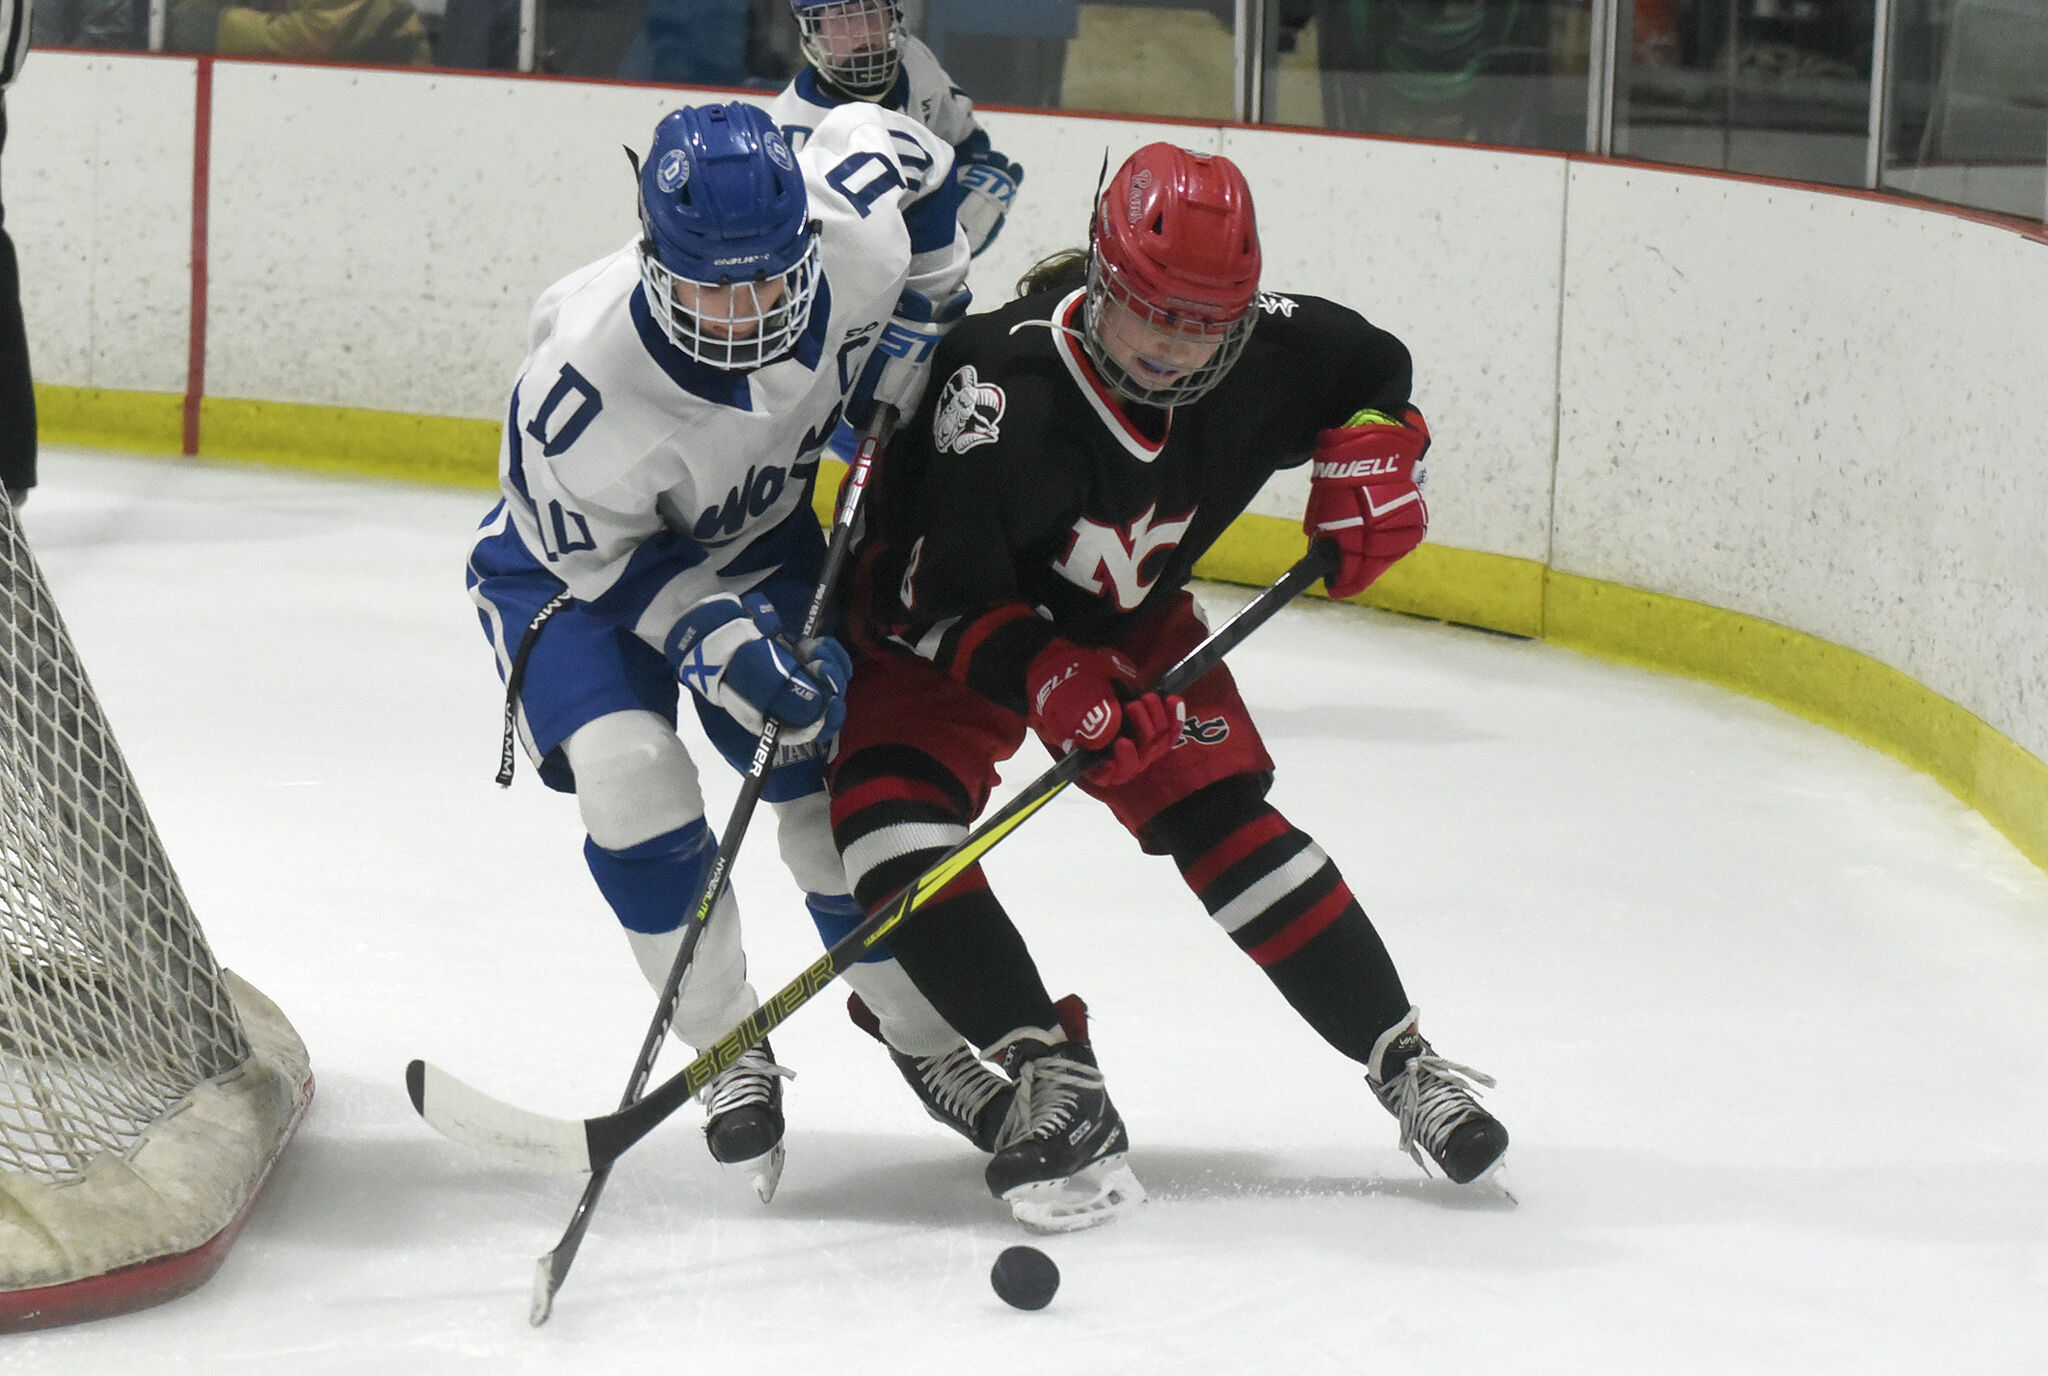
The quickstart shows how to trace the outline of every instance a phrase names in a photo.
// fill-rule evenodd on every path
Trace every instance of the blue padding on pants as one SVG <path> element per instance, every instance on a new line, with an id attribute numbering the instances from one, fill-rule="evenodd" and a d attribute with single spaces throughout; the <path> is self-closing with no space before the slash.
<path id="1" fill-rule="evenodd" d="M 608 851 L 586 837 L 585 857 L 595 882 L 623 926 L 635 932 L 652 935 L 675 931 L 690 915 L 690 906 L 697 900 L 717 849 L 708 824 L 701 818 L 684 827 L 620 851 Z"/>
<path id="2" fill-rule="evenodd" d="M 806 903 L 824 944 L 830 949 L 851 932 L 865 919 L 866 913 L 851 895 L 826 895 L 811 893 L 806 895 Z M 872 948 L 858 963 L 871 963 L 891 958 L 886 943 L 881 943 Z"/>

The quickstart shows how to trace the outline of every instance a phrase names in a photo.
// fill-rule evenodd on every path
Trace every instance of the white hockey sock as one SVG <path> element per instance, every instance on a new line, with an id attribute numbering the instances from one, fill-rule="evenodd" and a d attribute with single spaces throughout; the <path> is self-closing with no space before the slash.
<path id="1" fill-rule="evenodd" d="M 711 1045 L 760 1006 L 757 994 L 745 977 L 745 960 L 740 941 L 739 918 L 730 891 L 722 897 L 695 952 L 683 984 L 672 1031 L 695 1050 Z M 651 989 L 660 994 L 687 926 L 665 933 L 648 934 L 624 929 L 634 955 Z"/>
<path id="2" fill-rule="evenodd" d="M 939 1056 L 965 1043 L 960 1034 L 945 1021 L 893 958 L 879 961 L 855 963 L 842 977 L 875 1015 L 887 1044 L 896 1051 L 918 1057 Z"/>

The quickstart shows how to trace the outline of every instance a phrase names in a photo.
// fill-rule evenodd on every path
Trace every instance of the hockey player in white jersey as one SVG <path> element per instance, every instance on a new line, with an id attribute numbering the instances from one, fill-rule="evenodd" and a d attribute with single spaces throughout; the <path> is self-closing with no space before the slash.
<path id="1" fill-rule="evenodd" d="M 974 116 L 973 103 L 945 71 L 929 48 L 904 30 L 901 9 L 895 0 L 791 0 L 807 64 L 769 105 L 768 110 L 793 146 L 800 149 L 829 109 L 851 102 L 870 102 L 907 114 L 946 141 L 954 150 L 954 174 L 940 194 L 950 197 L 973 254 L 978 255 L 997 237 L 1023 178 L 1023 169 L 992 148 L 988 136 Z"/>
<path id="2" fill-rule="evenodd" d="M 693 763 L 675 730 L 681 687 L 686 685 L 709 740 L 742 770 L 768 717 L 781 722 L 781 749 L 762 794 L 776 814 L 781 855 L 828 944 L 861 920 L 832 840 L 821 768 L 841 716 L 848 657 L 829 637 L 792 645 L 822 563 L 824 542 L 810 503 L 821 451 L 846 413 L 860 420 L 877 401 L 914 410 L 932 347 L 965 304 L 966 242 L 941 198 L 952 149 L 913 120 L 865 103 L 830 112 L 797 155 L 759 108 L 739 104 L 683 108 L 662 119 L 638 175 L 641 236 L 546 289 L 533 311 L 529 353 L 513 391 L 501 453 L 501 499 L 484 521 L 468 562 L 468 584 L 507 687 L 508 736 L 500 782 L 510 781 L 515 727 L 546 784 L 577 795 L 587 864 L 651 985 L 661 989 L 716 850 Z M 984 1146 L 998 1130 L 1011 1095 L 887 958 L 858 965 L 846 978 L 880 1020 L 898 1065 L 933 1115 Z M 709 1150 L 771 1198 L 782 1166 L 782 1069 L 764 1041 L 705 1090 Z M 731 891 L 712 913 L 682 990 L 674 1032 L 701 1050 L 756 1009 Z"/>

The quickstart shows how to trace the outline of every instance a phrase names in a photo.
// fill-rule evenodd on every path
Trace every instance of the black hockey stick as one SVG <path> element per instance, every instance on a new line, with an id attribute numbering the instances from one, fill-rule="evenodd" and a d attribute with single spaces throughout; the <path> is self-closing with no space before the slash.
<path id="1" fill-rule="evenodd" d="M 1099 756 L 1078 752 L 1065 756 L 864 921 L 715 1044 L 649 1094 L 611 1114 L 578 1120 L 533 1113 L 487 1096 L 421 1061 L 412 1062 L 407 1075 L 416 1109 L 435 1128 L 455 1140 L 523 1164 L 565 1171 L 607 1172 L 619 1157 L 810 999 L 876 946 L 905 918 L 927 902 L 1094 764 Z M 1162 676 L 1155 690 L 1169 694 L 1184 692 L 1256 629 L 1334 567 L 1336 546 L 1324 540 Z"/>
<path id="2" fill-rule="evenodd" d="M 620 1106 L 623 1112 L 639 1102 L 677 1012 L 681 989 L 698 944 L 725 889 L 729 873 L 766 784 L 778 746 L 782 722 L 766 718 L 724 832 L 670 968 Z M 801 642 L 819 634 L 830 598 L 851 545 L 854 523 L 875 459 L 894 431 L 898 418 L 894 407 L 879 404 L 861 437 L 839 500 L 827 553 L 797 638 Z M 571 1267 L 606 1184 L 614 1157 L 595 1165 L 566 1231 L 553 1250 L 539 1258 L 529 1318 L 534 1327 L 547 1322 L 553 1298 Z M 408 1067 L 408 1087 L 417 1109 L 422 1102 L 422 1065 L 417 1061 Z"/>

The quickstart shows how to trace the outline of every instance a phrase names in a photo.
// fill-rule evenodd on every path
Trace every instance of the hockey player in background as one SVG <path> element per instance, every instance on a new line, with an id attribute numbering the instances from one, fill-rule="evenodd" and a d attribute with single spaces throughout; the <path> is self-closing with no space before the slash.
<path id="1" fill-rule="evenodd" d="M 874 907 L 966 835 L 1006 760 L 1031 730 L 1054 752 L 1104 751 L 1081 781 L 1151 853 L 1170 855 L 1205 908 L 1324 1040 L 1362 1066 L 1372 1091 L 1399 1120 L 1400 1146 L 1463 1183 L 1489 1172 L 1507 1147 L 1507 1131 L 1473 1096 L 1489 1079 L 1434 1054 L 1383 941 L 1328 855 L 1266 800 L 1274 766 L 1226 668 L 1213 670 L 1179 701 L 1141 690 L 1206 635 L 1187 583 L 1194 564 L 1277 469 L 1313 462 L 1305 528 L 1342 552 L 1329 592 L 1352 597 L 1423 540 L 1428 516 L 1414 477 L 1430 434 L 1410 400 L 1411 356 L 1398 339 L 1331 301 L 1259 291 L 1260 251 L 1248 186 L 1230 161 L 1156 143 L 1132 154 L 1106 186 L 1087 251 L 1047 261 L 1025 282 L 1021 299 L 961 323 L 939 350 L 932 387 L 868 496 L 868 528 L 847 622 L 855 669 L 831 776 L 834 827 L 857 899 Z M 1014 1104 L 987 1169 L 988 1185 L 1026 1221 L 1080 1227 L 1143 1197 L 1122 1158 L 1128 1143 L 1075 1000 L 1052 1001 L 1021 938 L 977 866 L 890 935 L 896 957 L 943 1014 L 1017 1082 Z"/>
<path id="2" fill-rule="evenodd" d="M 954 149 L 954 173 L 940 194 L 951 199 L 973 255 L 978 255 L 998 236 L 1023 177 L 1023 170 L 991 147 L 989 138 L 974 117 L 972 100 L 947 75 L 930 49 L 903 29 L 901 9 L 893 0 L 790 0 L 799 25 L 806 64 L 767 108 L 794 148 L 800 148 L 827 111 L 850 102 L 867 102 L 907 114 L 946 141 Z"/>
<path id="3" fill-rule="evenodd" d="M 545 290 L 532 313 L 529 351 L 511 398 L 501 454 L 502 499 L 483 522 L 466 580 L 508 689 L 508 714 L 547 785 L 577 795 L 588 867 L 652 986 L 661 989 L 716 850 L 693 763 L 675 730 L 681 686 L 687 686 L 707 736 L 735 768 L 744 769 L 766 718 L 782 722 L 781 749 L 762 794 L 776 814 L 781 855 L 820 927 L 835 937 L 858 918 L 829 829 L 822 760 L 842 714 L 848 657 L 832 638 L 792 644 L 822 563 L 824 543 L 810 502 L 820 453 L 845 413 L 861 418 L 876 401 L 913 407 L 937 339 L 963 291 L 969 253 L 941 189 L 952 150 L 912 120 L 865 104 L 831 113 L 797 155 L 759 108 L 739 104 L 681 109 L 661 120 L 638 176 L 640 236 Z M 999 1124 L 1009 1093 L 889 961 L 877 959 L 846 976 L 874 1012 L 934 1115 L 974 1139 L 984 1110 Z M 782 1069 L 765 1041 L 705 1089 L 707 1143 L 716 1160 L 744 1169 L 766 1201 L 782 1168 Z M 681 994 L 674 1031 L 701 1050 L 755 1009 L 731 892 L 714 909 Z"/>

